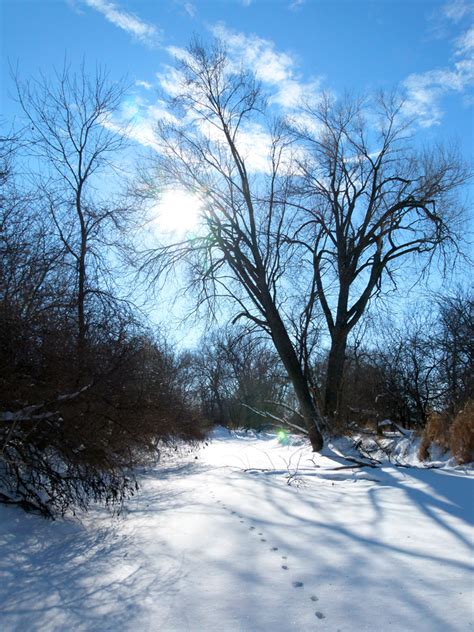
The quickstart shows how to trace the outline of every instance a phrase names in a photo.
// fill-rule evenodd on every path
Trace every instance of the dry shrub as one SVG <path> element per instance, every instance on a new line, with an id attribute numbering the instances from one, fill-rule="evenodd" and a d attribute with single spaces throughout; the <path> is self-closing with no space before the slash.
<path id="1" fill-rule="evenodd" d="M 450 428 L 450 449 L 458 464 L 468 463 L 474 460 L 474 400 L 469 400 L 462 410 L 456 416 Z"/>
<path id="2" fill-rule="evenodd" d="M 420 460 L 426 460 L 430 458 L 429 451 L 430 447 L 433 443 L 437 445 L 441 448 L 446 451 L 450 448 L 450 426 L 451 420 L 448 414 L 444 412 L 430 412 L 428 416 L 428 420 L 423 430 L 421 437 L 421 442 L 419 450 L 419 456 Z"/>

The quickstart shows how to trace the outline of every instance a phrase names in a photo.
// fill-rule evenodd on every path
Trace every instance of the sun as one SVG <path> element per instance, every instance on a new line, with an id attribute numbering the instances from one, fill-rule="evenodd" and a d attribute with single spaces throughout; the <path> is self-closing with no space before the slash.
<path id="1" fill-rule="evenodd" d="M 197 196 L 182 190 L 166 190 L 161 197 L 160 202 L 152 209 L 154 229 L 164 233 L 184 234 L 195 229 L 198 223 L 202 207 L 202 202 Z"/>

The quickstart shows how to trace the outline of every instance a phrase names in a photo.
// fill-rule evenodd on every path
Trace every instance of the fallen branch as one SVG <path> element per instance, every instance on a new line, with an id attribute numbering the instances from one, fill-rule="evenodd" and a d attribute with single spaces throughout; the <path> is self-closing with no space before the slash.
<path id="1" fill-rule="evenodd" d="M 256 414 L 271 421 L 274 428 L 275 427 L 285 425 L 298 431 L 306 435 L 308 434 L 308 431 L 304 428 L 298 425 L 283 418 L 281 418 L 267 411 L 262 411 L 246 404 L 242 404 L 242 405 Z"/>

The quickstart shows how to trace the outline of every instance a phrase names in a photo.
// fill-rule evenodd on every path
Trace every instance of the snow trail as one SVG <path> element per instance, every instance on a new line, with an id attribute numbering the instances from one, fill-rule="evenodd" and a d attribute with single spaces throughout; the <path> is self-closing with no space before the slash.
<path id="1" fill-rule="evenodd" d="M 141 493 L 129 503 L 123 516 L 115 519 L 98 510 L 82 518 L 82 524 L 71 520 L 52 523 L 10 507 L 0 508 L 0 628 L 5 631 L 134 630 L 169 632 L 285 632 L 320 629 L 328 632 L 377 631 L 462 632 L 472 628 L 472 501 L 473 479 L 470 473 L 386 467 L 374 470 L 334 470 L 342 461 L 335 456 L 314 456 L 301 441 L 280 445 L 274 435 L 231 434 L 221 431 L 197 453 L 144 473 Z"/>

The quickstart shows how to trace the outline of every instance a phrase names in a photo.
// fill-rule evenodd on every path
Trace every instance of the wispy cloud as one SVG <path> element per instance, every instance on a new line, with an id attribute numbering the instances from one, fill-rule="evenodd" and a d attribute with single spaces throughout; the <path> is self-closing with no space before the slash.
<path id="1" fill-rule="evenodd" d="M 261 81 L 272 105 L 282 114 L 286 116 L 296 115 L 298 105 L 319 97 L 320 80 L 306 82 L 301 80 L 298 73 L 298 61 L 291 54 L 278 50 L 273 42 L 254 35 L 248 35 L 228 29 L 225 25 L 220 24 L 210 28 L 213 35 L 224 42 L 228 55 L 229 71 L 242 68 L 250 70 L 254 73 L 257 80 Z M 237 135 L 237 142 L 240 150 L 245 158 L 248 169 L 253 173 L 268 173 L 271 167 L 270 155 L 272 144 L 272 136 L 268 128 L 261 123 L 255 122 L 243 122 Z M 184 78 L 179 70 L 172 66 L 165 66 L 156 76 L 164 92 L 175 98 L 181 91 Z M 222 132 L 209 123 L 198 124 L 200 132 L 211 141 L 218 143 L 224 139 Z M 176 59 L 186 61 L 189 57 L 189 53 L 186 49 L 169 45 L 165 50 Z M 285 154 L 285 168 L 290 168 L 292 158 Z"/>
<path id="2" fill-rule="evenodd" d="M 289 9 L 293 11 L 300 9 L 304 4 L 305 4 L 306 0 L 292 0 L 289 5 Z"/>
<path id="3" fill-rule="evenodd" d="M 152 84 L 146 81 L 142 80 L 138 80 L 134 82 L 136 86 L 141 87 L 147 90 L 149 90 L 152 88 Z"/>
<path id="4" fill-rule="evenodd" d="M 454 92 L 464 95 L 474 86 L 474 27 L 471 25 L 455 38 L 453 42 L 453 54 L 451 64 L 447 67 L 430 70 L 426 72 L 411 74 L 403 83 L 407 93 L 406 113 L 411 116 L 416 116 L 422 126 L 429 127 L 440 123 L 443 115 L 441 104 L 443 96 Z M 457 24 L 472 11 L 472 6 L 462 0 L 457 0 L 448 4 L 443 7 L 444 16 Z"/>
<path id="5" fill-rule="evenodd" d="M 452 0 L 446 3 L 442 8 L 442 11 L 445 17 L 446 17 L 454 22 L 458 22 L 470 13 L 473 12 L 473 6 L 471 0 Z"/>
<path id="6" fill-rule="evenodd" d="M 225 43 L 231 58 L 236 64 L 240 64 L 254 72 L 257 79 L 263 83 L 272 90 L 271 102 L 276 104 L 285 110 L 294 109 L 302 100 L 313 98 L 321 85 L 319 78 L 309 82 L 303 82 L 297 74 L 297 62 L 293 56 L 285 52 L 278 51 L 273 42 L 253 34 L 249 35 L 231 30 L 221 24 L 211 27 L 211 32 Z"/>
<path id="7" fill-rule="evenodd" d="M 196 17 L 197 10 L 196 9 L 195 5 L 194 5 L 190 2 L 185 2 L 184 7 L 184 9 L 190 18 L 192 18 Z"/>
<path id="8" fill-rule="evenodd" d="M 180 10 L 180 14 L 186 14 L 189 18 L 194 19 L 197 15 L 197 9 L 194 3 L 188 0 L 173 0 L 173 2 Z"/>
<path id="9" fill-rule="evenodd" d="M 456 47 L 455 52 L 456 56 L 471 55 L 474 49 L 474 26 L 471 26 L 470 28 L 456 39 Z"/>
<path id="10" fill-rule="evenodd" d="M 121 9 L 115 4 L 108 0 L 84 0 L 85 4 L 91 8 L 96 10 L 102 14 L 108 21 L 125 31 L 140 41 L 150 46 L 154 46 L 159 43 L 160 33 L 154 25 L 145 22 L 135 15 Z"/>
<path id="11" fill-rule="evenodd" d="M 179 122 L 169 111 L 163 101 L 157 100 L 153 103 L 151 103 L 136 94 L 127 98 L 121 105 L 120 111 L 113 116 L 109 115 L 104 119 L 103 126 L 125 135 L 142 146 L 151 148 L 156 151 L 160 151 L 160 147 L 156 136 L 156 126 L 159 121 L 167 121 L 177 125 Z"/>

